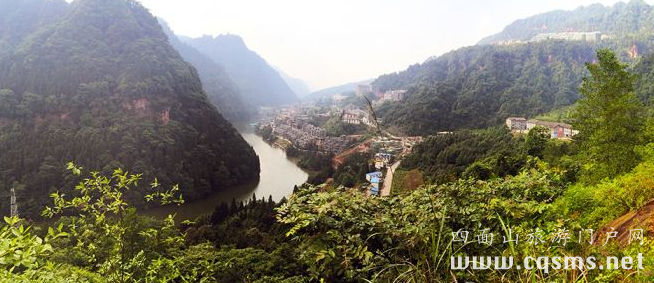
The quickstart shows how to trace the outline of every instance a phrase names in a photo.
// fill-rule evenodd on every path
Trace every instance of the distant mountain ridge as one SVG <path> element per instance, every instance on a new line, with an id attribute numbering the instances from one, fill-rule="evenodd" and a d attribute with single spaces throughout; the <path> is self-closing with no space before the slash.
<path id="1" fill-rule="evenodd" d="M 609 7 L 598 4 L 582 7 L 569 11 L 558 10 L 545 13 L 518 20 L 504 28 L 502 32 L 486 37 L 479 41 L 479 44 L 490 44 L 513 40 L 527 41 L 540 33 L 567 32 L 588 32 L 599 31 L 605 34 L 625 39 L 635 39 L 654 35 L 654 8 L 642 0 L 632 0 L 627 3 L 621 2 Z"/>
<path id="2" fill-rule="evenodd" d="M 513 22 L 500 33 L 484 38 L 476 46 L 464 47 L 430 59 L 421 64 L 415 64 L 400 72 L 381 76 L 372 83 L 384 90 L 398 88 L 408 89 L 406 100 L 399 103 L 384 104 L 378 111 L 385 126 L 397 131 L 412 134 L 432 134 L 436 132 L 470 128 L 481 128 L 500 124 L 507 116 L 522 116 L 531 117 L 572 104 L 578 99 L 581 80 L 587 73 L 584 63 L 596 61 L 594 52 L 600 48 L 609 48 L 616 51 L 622 60 L 636 65 L 644 55 L 654 51 L 654 14 L 651 6 L 641 0 L 633 0 L 628 3 L 618 3 L 610 7 L 593 5 L 570 11 L 555 11 L 537 15 Z M 600 31 L 603 36 L 599 41 L 579 40 L 574 38 L 545 40 L 538 42 L 529 42 L 533 37 L 541 33 L 564 33 L 573 31 L 578 32 Z"/>
<path id="3" fill-rule="evenodd" d="M 180 40 L 163 20 L 159 20 L 172 46 L 179 52 L 183 59 L 196 68 L 202 82 L 203 87 L 212 103 L 216 106 L 222 115 L 227 119 L 235 122 L 248 121 L 256 116 L 256 108 L 251 104 L 244 102 L 243 98 L 237 85 L 231 79 L 223 67 L 208 56 Z"/>
<path id="4" fill-rule="evenodd" d="M 298 101 L 298 97 L 286 83 L 279 73 L 266 62 L 263 58 L 253 51 L 247 48 L 242 38 L 236 35 L 206 36 L 192 39 L 184 38 L 187 43 L 208 56 L 223 66 L 231 78 L 238 86 L 241 92 L 245 102 L 258 106 L 273 106 L 285 104 L 294 103 Z"/>

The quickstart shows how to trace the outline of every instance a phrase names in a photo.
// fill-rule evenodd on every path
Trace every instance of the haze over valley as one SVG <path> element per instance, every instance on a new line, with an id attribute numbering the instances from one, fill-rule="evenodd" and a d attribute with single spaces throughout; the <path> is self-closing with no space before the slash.
<path id="1" fill-rule="evenodd" d="M 644 0 L 506 1 L 308 1 L 0 0 L 0 213 L 5 221 L 0 227 L 0 282 L 592 282 L 652 282 L 654 183 L 654 4 Z"/>

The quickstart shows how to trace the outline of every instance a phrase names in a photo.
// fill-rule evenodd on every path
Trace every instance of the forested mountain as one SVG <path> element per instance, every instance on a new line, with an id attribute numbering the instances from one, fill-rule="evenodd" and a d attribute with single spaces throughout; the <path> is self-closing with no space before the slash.
<path id="1" fill-rule="evenodd" d="M 255 179 L 259 170 L 258 159 L 253 150 L 208 100 L 196 71 L 174 50 L 156 19 L 143 7 L 133 0 L 78 0 L 68 4 L 62 1 L 6 0 L 1 2 L 0 12 L 15 11 L 5 18 L 13 23 L 0 26 L 0 35 L 10 34 L 16 48 L 4 49 L 0 63 L 0 199 L 6 199 L 10 187 L 15 187 L 22 213 L 32 215 L 39 212 L 50 194 L 56 190 L 64 192 L 71 189 L 77 180 L 64 176 L 64 163 L 73 161 L 89 170 L 109 171 L 118 167 L 128 168 L 143 173 L 146 180 L 157 177 L 162 184 L 179 183 L 183 194 L 191 199 L 210 192 Z M 142 189 L 127 191 L 127 199 L 141 199 Z M 8 211 L 6 201 L 0 201 L 0 210 Z M 36 8 L 14 9 L 28 4 Z M 54 15 L 41 11 L 61 11 Z"/>
<path id="2" fill-rule="evenodd" d="M 234 121 L 245 121 L 251 119 L 256 113 L 254 106 L 244 102 L 241 96 L 239 89 L 231 79 L 222 66 L 206 55 L 180 40 L 169 27 L 166 23 L 160 20 L 161 25 L 169 39 L 170 44 L 179 52 L 183 59 L 196 68 L 202 82 L 203 88 L 207 94 L 210 100 L 219 110 L 222 115 L 229 120 Z"/>
<path id="3" fill-rule="evenodd" d="M 504 119 L 510 116 L 533 116 L 561 106 L 572 104 L 578 97 L 577 88 L 586 72 L 583 64 L 594 60 L 594 46 L 576 42 L 545 42 L 536 44 L 526 44 L 506 46 L 495 46 L 487 45 L 462 48 L 421 64 L 411 66 L 404 72 L 382 76 L 372 83 L 378 85 L 383 89 L 408 89 L 408 97 L 404 102 L 384 105 L 379 110 L 385 124 L 407 134 L 428 134 L 440 131 L 468 128 L 481 128 L 502 123 Z"/>
<path id="4" fill-rule="evenodd" d="M 397 131 L 412 134 L 428 134 L 440 131 L 468 128 L 481 128 L 499 124 L 509 116 L 533 116 L 574 103 L 578 97 L 578 88 L 585 71 L 584 64 L 595 60 L 594 51 L 600 48 L 609 48 L 616 51 L 621 59 L 632 64 L 638 63 L 643 55 L 654 51 L 654 14 L 651 6 L 640 0 L 634 0 L 628 3 L 618 3 L 611 7 L 596 5 L 579 8 L 573 11 L 555 11 L 519 20 L 506 27 L 503 32 L 483 39 L 479 45 L 459 49 L 412 66 L 402 72 L 381 76 L 373 83 L 384 89 L 408 88 L 407 99 L 404 103 L 384 104 L 379 111 L 385 123 Z M 564 32 L 569 31 L 602 31 L 603 37 L 599 42 L 553 40 L 527 42 L 535 35 L 545 32 Z"/>
<path id="5" fill-rule="evenodd" d="M 62 0 L 26 0 L 22 1 L 6 0 L 0 0 L 0 7 L 4 8 L 0 10 L 0 56 L 4 56 L 9 55 L 15 46 L 25 37 L 40 27 L 53 23 L 57 20 L 67 11 L 68 7 L 67 3 Z"/>
<path id="6" fill-rule="evenodd" d="M 572 11 L 559 10 L 541 14 L 515 21 L 498 34 L 489 36 L 481 40 L 479 44 L 488 44 L 510 40 L 518 40 L 527 41 L 539 33 L 560 32 L 586 32 L 599 31 L 616 39 L 627 40 L 635 40 L 649 38 L 654 35 L 654 8 L 642 0 L 632 0 L 627 3 L 621 2 L 609 7 L 598 4 L 578 8 Z"/>
<path id="7" fill-rule="evenodd" d="M 644 103 L 649 106 L 654 106 L 654 63 L 654 53 L 644 56 L 634 68 L 634 72 L 638 75 L 638 79 L 636 83 L 636 87 L 635 89 L 636 93 L 640 99 Z M 654 113 L 652 109 L 654 107 L 650 107 L 650 112 Z"/>
<path id="8" fill-rule="evenodd" d="M 187 43 L 225 67 L 226 71 L 239 87 L 245 101 L 256 106 L 271 106 L 296 102 L 298 99 L 296 95 L 284 81 L 280 74 L 271 67 L 264 59 L 254 52 L 248 49 L 241 37 L 234 35 L 220 35 L 216 37 L 206 36 L 200 38 L 188 39 Z"/>

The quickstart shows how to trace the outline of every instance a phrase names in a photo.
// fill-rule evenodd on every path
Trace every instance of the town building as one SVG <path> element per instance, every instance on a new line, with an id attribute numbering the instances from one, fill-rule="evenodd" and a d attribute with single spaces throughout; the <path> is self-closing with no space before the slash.
<path id="1" fill-rule="evenodd" d="M 384 93 L 382 97 L 382 101 L 386 101 L 397 102 L 401 101 L 405 99 L 406 90 L 391 90 L 384 92 Z"/>
<path id="2" fill-rule="evenodd" d="M 528 120 L 522 117 L 510 117 L 506 119 L 506 125 L 511 131 L 519 133 L 526 133 L 533 128 L 537 126 L 542 126 L 548 128 L 550 131 L 551 138 L 560 139 L 571 139 L 574 135 L 578 134 L 578 131 L 573 129 L 571 125 L 565 123 L 557 122 L 552 122 L 544 121 L 533 119 Z"/>
<path id="3" fill-rule="evenodd" d="M 326 135 L 326 131 L 322 128 L 314 126 L 308 123 L 292 119 L 291 120 L 284 119 L 280 120 L 277 120 L 271 124 L 274 134 L 287 140 L 300 149 L 315 150 L 336 153 L 346 150 L 352 142 L 352 138 L 348 136 L 332 137 Z"/>
<path id="4" fill-rule="evenodd" d="M 379 196 L 381 179 L 376 177 L 375 177 L 371 179 L 370 194 L 372 195 Z"/>
<path id="5" fill-rule="evenodd" d="M 352 141 L 352 139 L 348 136 L 343 135 L 339 137 L 332 137 L 326 136 L 315 139 L 314 143 L 317 147 L 318 150 L 323 151 L 331 152 L 336 154 L 345 150 L 348 148 Z"/>
<path id="6" fill-rule="evenodd" d="M 578 130 L 573 130 L 571 125 L 565 123 L 555 122 L 542 121 L 533 119 L 526 121 L 526 129 L 527 131 L 537 126 L 544 126 L 550 130 L 551 138 L 560 139 L 571 139 L 574 135 L 578 134 Z"/>
<path id="7" fill-rule="evenodd" d="M 380 185 L 383 181 L 382 176 L 382 172 L 378 171 L 377 172 L 373 172 L 369 173 L 366 174 L 366 180 L 371 184 L 367 187 L 371 195 L 373 195 L 378 196 L 380 191 Z"/>
<path id="8" fill-rule="evenodd" d="M 602 39 L 602 33 L 598 31 L 592 32 L 569 32 L 547 33 L 541 33 L 533 37 L 530 41 L 533 42 L 538 42 L 550 40 L 580 41 L 591 42 L 600 42 Z"/>
<path id="9" fill-rule="evenodd" d="M 374 158 L 375 162 L 375 168 L 379 170 L 380 169 L 391 166 L 392 160 L 392 155 L 388 153 L 376 153 Z"/>
<path id="10" fill-rule="evenodd" d="M 350 110 L 343 110 L 341 114 L 341 121 L 345 123 L 352 124 L 360 125 L 361 124 L 369 126 L 375 126 L 372 117 L 365 111 L 358 109 L 352 109 Z"/>
<path id="11" fill-rule="evenodd" d="M 506 124 L 509 129 L 513 131 L 514 130 L 526 130 L 526 124 L 527 120 L 526 118 L 518 117 L 510 117 L 506 119 Z"/>
<path id="12" fill-rule="evenodd" d="M 520 44 L 526 44 L 526 42 L 521 40 L 513 39 L 509 39 L 511 40 L 498 41 L 494 43 L 493 44 L 493 45 L 502 46 L 506 46 Z"/>
<path id="13" fill-rule="evenodd" d="M 355 92 L 356 92 L 356 94 L 360 96 L 364 95 L 368 95 L 373 94 L 377 95 L 380 93 L 380 89 L 378 86 L 372 85 L 358 85 Z"/>
<path id="14" fill-rule="evenodd" d="M 366 175 L 366 179 L 368 182 L 372 182 L 372 179 L 375 178 L 380 178 L 384 175 L 383 174 L 381 171 L 377 171 L 375 172 L 367 173 Z"/>

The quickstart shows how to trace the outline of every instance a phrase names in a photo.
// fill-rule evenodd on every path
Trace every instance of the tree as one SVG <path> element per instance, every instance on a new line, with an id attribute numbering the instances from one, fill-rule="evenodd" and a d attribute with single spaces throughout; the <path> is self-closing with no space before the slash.
<path id="1" fill-rule="evenodd" d="M 486 164 L 485 164 L 481 162 L 476 162 L 471 165 L 467 167 L 463 174 L 464 179 L 465 178 L 471 178 L 479 180 L 486 180 L 490 179 L 493 175 L 493 172 L 491 167 Z"/>
<path id="2" fill-rule="evenodd" d="M 534 156 L 541 158 L 543 157 L 543 152 L 551 135 L 549 129 L 543 126 L 537 126 L 531 129 L 530 129 L 527 135 L 525 142 L 526 149 L 528 154 Z"/>
<path id="3" fill-rule="evenodd" d="M 109 178 L 93 171 L 90 177 L 83 180 L 75 187 L 75 191 L 71 196 L 58 192 L 51 194 L 54 205 L 45 209 L 42 216 L 51 217 L 78 213 L 79 217 L 75 217 L 64 226 L 67 234 L 75 243 L 73 250 L 88 255 L 87 261 L 98 268 L 98 273 L 107 278 L 109 282 L 141 282 L 134 277 L 148 277 L 147 282 L 166 282 L 163 278 L 173 278 L 169 270 L 164 271 L 160 265 L 171 260 L 160 255 L 155 249 L 181 249 L 184 240 L 175 226 L 173 216 L 169 215 L 161 227 L 140 230 L 134 208 L 125 201 L 125 193 L 136 186 L 141 179 L 141 174 L 134 175 L 117 168 Z M 162 204 L 182 204 L 183 200 L 176 185 L 168 190 L 161 190 L 159 182 L 155 179 L 150 185 L 152 193 L 145 196 L 146 202 L 158 202 Z M 75 176 L 81 176 L 83 169 L 70 162 L 67 167 Z"/>
<path id="4" fill-rule="evenodd" d="M 585 158 L 586 181 L 596 182 L 606 177 L 613 177 L 630 170 L 636 166 L 640 159 L 634 148 L 643 142 L 642 133 L 644 126 L 644 107 L 634 93 L 634 84 L 637 77 L 626 70 L 627 65 L 619 62 L 614 52 L 607 49 L 602 49 L 597 51 L 598 62 L 585 64 L 590 73 L 590 77 L 584 78 L 581 89 L 582 97 L 578 102 L 578 106 L 572 114 L 574 129 L 581 131 L 576 139 L 581 145 L 581 155 Z"/>

